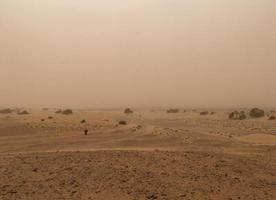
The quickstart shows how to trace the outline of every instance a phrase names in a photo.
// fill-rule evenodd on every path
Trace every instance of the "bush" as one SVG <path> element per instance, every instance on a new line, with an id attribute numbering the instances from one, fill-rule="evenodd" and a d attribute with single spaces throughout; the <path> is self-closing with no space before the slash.
<path id="1" fill-rule="evenodd" d="M 235 111 L 233 113 L 232 111 L 229 115 L 229 119 L 234 120 L 243 120 L 247 118 L 245 112 L 241 111 L 242 112 Z"/>
<path id="2" fill-rule="evenodd" d="M 12 110 L 9 108 L 5 109 L 0 110 L 0 113 L 3 114 L 8 114 L 12 113 Z"/>
<path id="3" fill-rule="evenodd" d="M 276 119 L 275 116 L 271 116 L 270 115 L 269 120 L 275 120 Z"/>
<path id="4" fill-rule="evenodd" d="M 203 111 L 205 112 L 200 112 L 200 115 L 208 115 L 210 113 L 207 111 Z"/>
<path id="5" fill-rule="evenodd" d="M 179 109 L 169 109 L 168 108 L 167 113 L 179 113 Z"/>
<path id="6" fill-rule="evenodd" d="M 125 114 L 132 114 L 133 112 L 130 108 L 126 108 L 124 111 Z"/>
<path id="7" fill-rule="evenodd" d="M 62 114 L 66 115 L 70 115 L 74 113 L 73 112 L 71 109 L 66 109 L 62 111 Z"/>
<path id="8" fill-rule="evenodd" d="M 31 114 L 27 111 L 26 110 L 22 111 L 20 113 L 20 111 L 16 114 L 21 115 L 26 115 Z"/>
<path id="9" fill-rule="evenodd" d="M 81 120 L 80 122 L 81 124 L 86 123 L 86 120 Z"/>
<path id="10" fill-rule="evenodd" d="M 62 112 L 62 110 L 60 109 L 55 112 L 57 114 L 61 114 Z"/>
<path id="11" fill-rule="evenodd" d="M 123 120 L 120 120 L 119 123 L 119 125 L 127 125 L 127 122 Z"/>
<path id="12" fill-rule="evenodd" d="M 259 109 L 257 108 L 253 108 L 249 113 L 249 115 L 253 118 L 259 118 L 264 116 L 265 114 L 264 110 Z"/>

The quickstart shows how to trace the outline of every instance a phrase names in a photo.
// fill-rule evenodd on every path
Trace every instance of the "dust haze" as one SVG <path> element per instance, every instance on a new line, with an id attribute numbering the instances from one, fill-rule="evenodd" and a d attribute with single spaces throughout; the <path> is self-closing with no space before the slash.
<path id="1" fill-rule="evenodd" d="M 202 1 L 198 0 L 133 0 L 129 1 L 111 0 L 78 0 L 50 0 L 46 1 L 28 0 L 1 0 L 0 5 L 0 101 L 1 106 L 65 106 L 90 108 L 164 106 L 211 107 L 275 106 L 276 100 L 276 54 L 276 2 L 272 0 L 245 0 L 241 1 L 213 0 Z"/>

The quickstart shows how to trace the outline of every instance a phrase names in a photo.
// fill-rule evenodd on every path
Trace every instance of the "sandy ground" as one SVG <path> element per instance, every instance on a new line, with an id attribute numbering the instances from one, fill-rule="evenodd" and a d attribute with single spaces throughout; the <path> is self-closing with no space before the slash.
<path id="1" fill-rule="evenodd" d="M 232 121 L 227 118 L 228 111 L 224 110 L 216 111 L 216 115 L 200 116 L 198 112 L 190 112 L 174 114 L 167 114 L 161 111 L 151 112 L 136 112 L 130 115 L 125 115 L 118 111 L 98 111 L 76 110 L 73 115 L 67 116 L 56 114 L 52 111 L 41 111 L 31 110 L 31 115 L 18 116 L 14 114 L 0 116 L 0 199 L 111 199 L 126 200 L 165 199 L 169 200 L 188 199 L 276 199 L 276 121 L 269 121 L 266 117 L 259 119 L 249 119 L 242 121 Z M 126 120 L 128 125 L 118 125 L 118 120 Z M 84 135 L 85 128 L 89 130 L 88 135 Z M 84 118 L 87 123 L 80 123 Z M 47 119 L 50 115 L 54 119 Z"/>

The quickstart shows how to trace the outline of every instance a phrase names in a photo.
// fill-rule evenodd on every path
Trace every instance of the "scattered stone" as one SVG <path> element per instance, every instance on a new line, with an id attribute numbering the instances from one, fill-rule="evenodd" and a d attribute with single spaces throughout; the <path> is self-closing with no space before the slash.
<path id="1" fill-rule="evenodd" d="M 88 135 L 88 130 L 86 128 L 84 131 L 85 136 L 86 135 Z"/>
<path id="2" fill-rule="evenodd" d="M 86 120 L 81 120 L 80 122 L 81 124 L 86 123 Z"/>

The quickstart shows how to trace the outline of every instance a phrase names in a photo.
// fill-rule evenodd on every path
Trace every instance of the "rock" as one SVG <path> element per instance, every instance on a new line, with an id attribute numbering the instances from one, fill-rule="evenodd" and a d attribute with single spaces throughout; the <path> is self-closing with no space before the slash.
<path id="1" fill-rule="evenodd" d="M 49 116 L 48 119 L 53 119 L 53 117 L 51 116 Z"/>
<path id="2" fill-rule="evenodd" d="M 88 135 L 88 130 L 86 128 L 84 131 L 85 136 L 86 135 Z"/>
<path id="3" fill-rule="evenodd" d="M 81 120 L 80 122 L 81 124 L 86 123 L 86 120 Z"/>
<path id="4" fill-rule="evenodd" d="M 264 110 L 262 110 L 258 108 L 253 108 L 249 113 L 249 115 L 253 118 L 259 118 L 264 116 L 265 114 Z"/>

